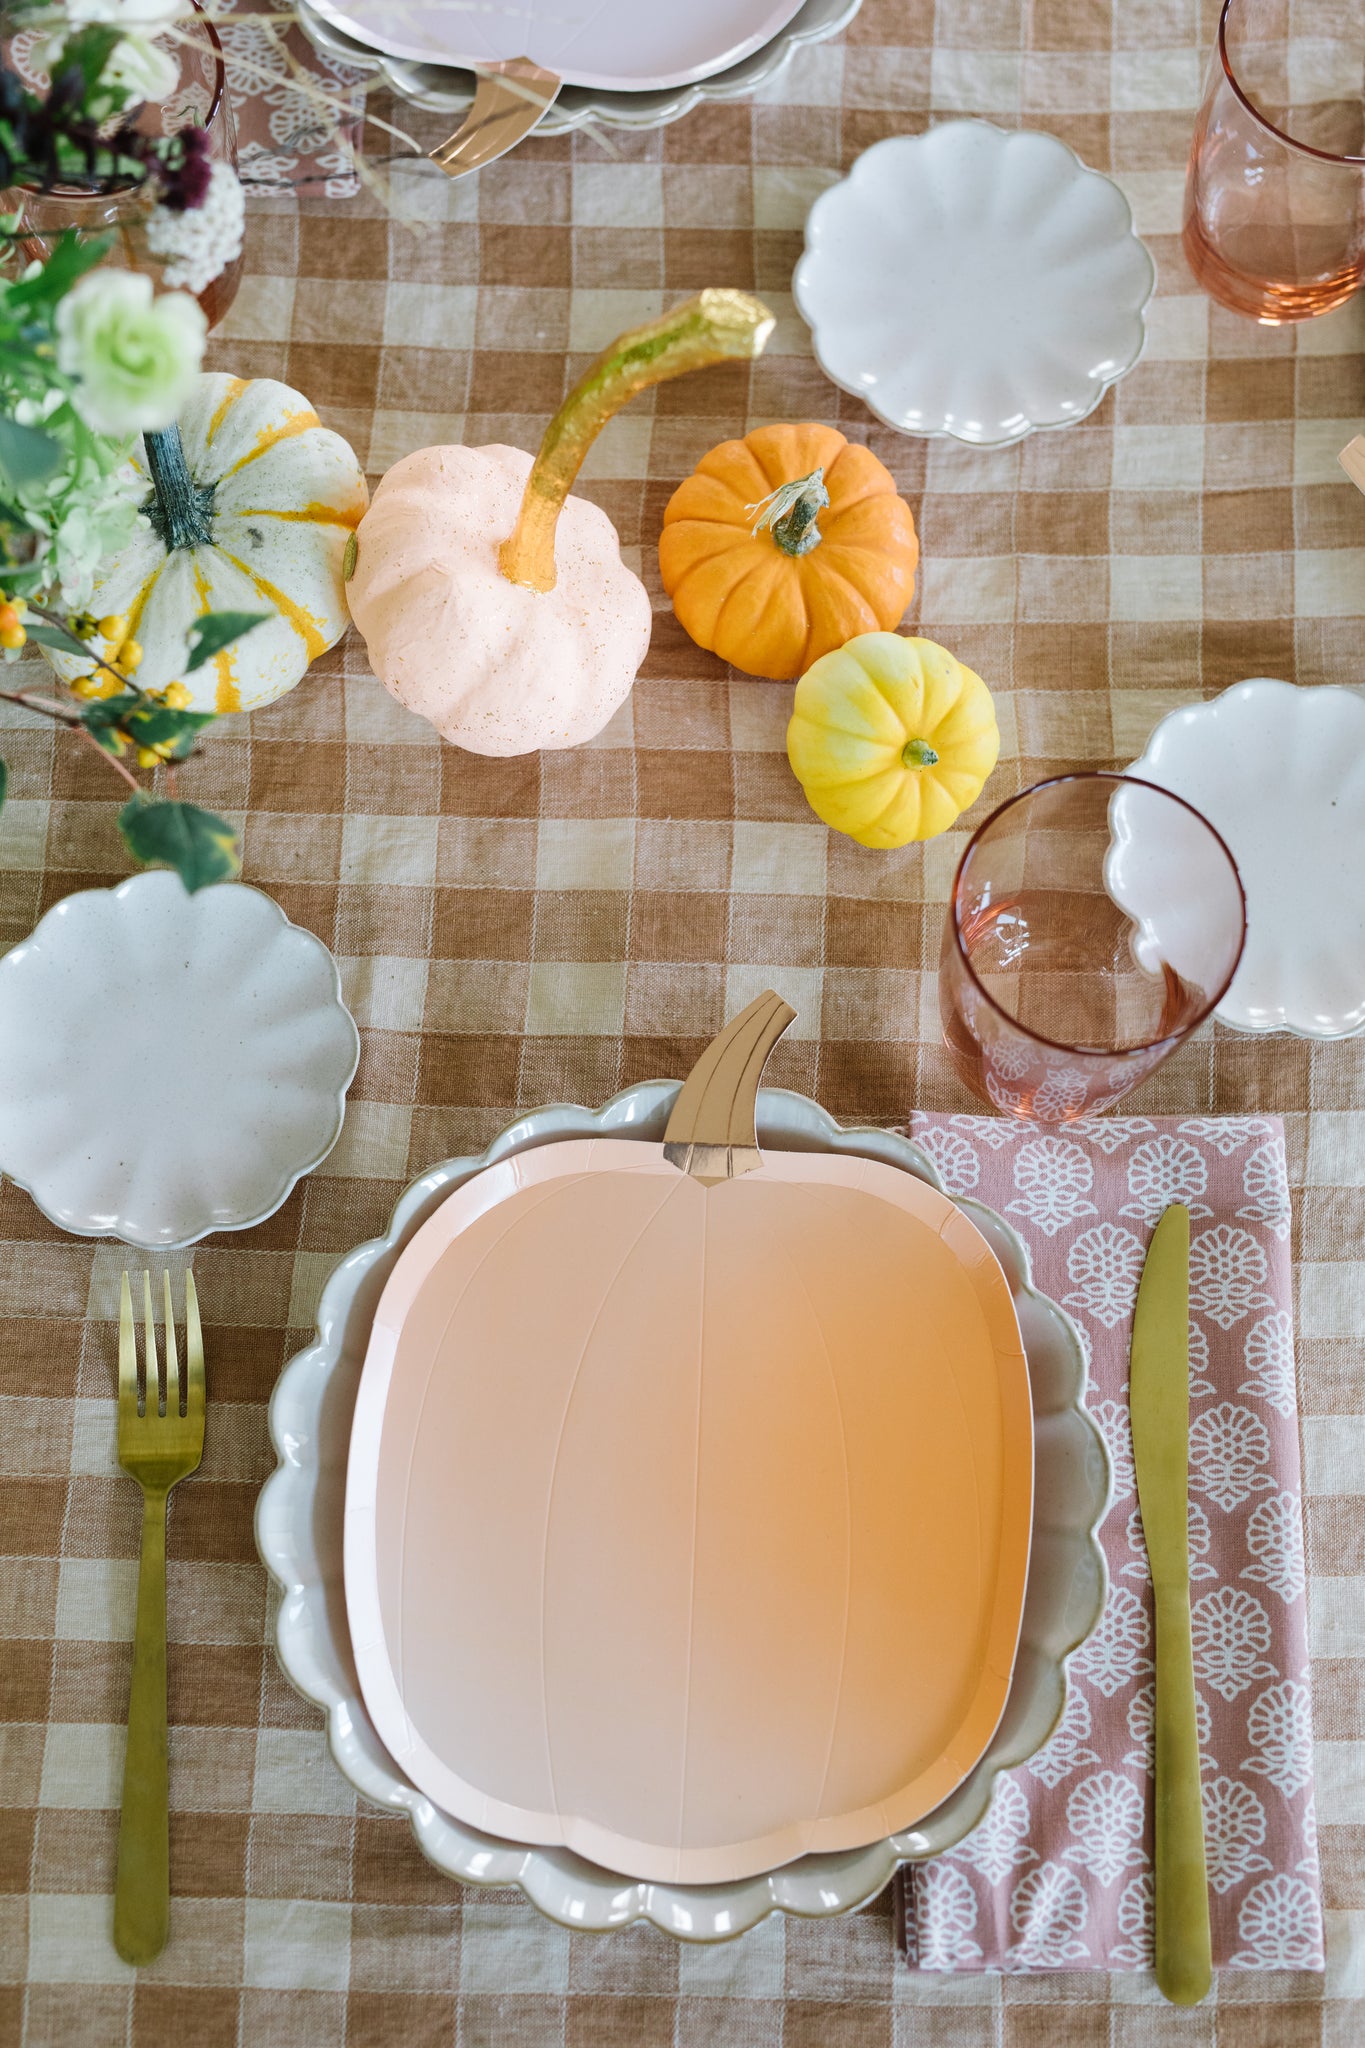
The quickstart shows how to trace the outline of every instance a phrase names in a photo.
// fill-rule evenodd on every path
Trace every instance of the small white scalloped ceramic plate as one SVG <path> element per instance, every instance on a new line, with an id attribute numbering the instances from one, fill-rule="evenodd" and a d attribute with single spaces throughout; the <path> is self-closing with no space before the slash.
<path id="1" fill-rule="evenodd" d="M 898 431 L 993 447 L 1084 418 L 1139 358 L 1145 339 L 1143 311 L 1155 285 L 1155 268 L 1117 184 L 1085 165 L 1060 139 L 1037 130 L 1005 131 L 981 120 L 955 120 L 916 136 L 887 137 L 859 156 L 848 176 L 817 198 L 806 221 L 805 249 L 792 281 L 797 307 L 812 330 L 815 355 L 828 376 Z"/>
<path id="2" fill-rule="evenodd" d="M 1212 701 L 1181 707 L 1159 723 L 1128 773 L 1171 790 L 1194 806 L 1221 834 L 1237 866 L 1246 896 L 1247 934 L 1241 964 L 1215 1017 L 1244 1032 L 1285 1030 L 1306 1038 L 1331 1039 L 1351 1035 L 1365 1024 L 1365 694 L 1335 686 L 1300 687 L 1276 679 L 1254 678 L 1237 684 Z"/>
<path id="3" fill-rule="evenodd" d="M 266 1219 L 330 1150 L 342 1129 L 345 1094 L 359 1062 L 359 1033 L 342 1002 L 336 963 L 320 939 L 292 924 L 270 897 L 238 883 L 218 884 L 190 895 L 172 872 L 138 873 L 114 889 L 73 893 L 50 910 L 29 937 L 0 960 L 0 1166 L 60 1228 L 81 1235 L 110 1235 L 149 1251 L 181 1248 L 216 1230 L 246 1228 Z"/>

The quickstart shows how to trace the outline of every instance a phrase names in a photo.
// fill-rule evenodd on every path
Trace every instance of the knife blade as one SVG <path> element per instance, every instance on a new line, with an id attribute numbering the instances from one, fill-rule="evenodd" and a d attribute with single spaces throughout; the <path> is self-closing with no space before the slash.
<path id="1" fill-rule="evenodd" d="M 1187 1207 L 1176 1203 L 1165 1210 L 1153 1233 L 1140 1280 L 1135 1308 L 1130 1373 L 1130 1411 L 1138 1497 L 1155 1598 L 1155 1868 L 1154 1945 L 1157 1982 L 1165 1997 L 1175 2004 L 1197 2004 L 1211 1985 L 1211 1945 L 1191 1632 L 1188 1527 L 1189 1392 L 1188 1321 L 1190 1219 Z"/>

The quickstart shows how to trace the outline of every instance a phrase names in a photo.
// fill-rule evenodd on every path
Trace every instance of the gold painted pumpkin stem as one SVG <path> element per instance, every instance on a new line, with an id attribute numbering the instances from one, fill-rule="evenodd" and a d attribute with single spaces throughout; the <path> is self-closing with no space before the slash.
<path id="1" fill-rule="evenodd" d="M 754 296 L 732 289 L 707 289 L 656 320 L 620 336 L 589 369 L 549 423 L 526 484 L 515 530 L 501 545 L 498 564 L 505 578 L 544 594 L 555 586 L 555 535 L 558 515 L 594 439 L 614 413 L 647 387 L 727 359 L 751 359 L 761 354 L 775 323 L 772 313 Z"/>
<path id="2" fill-rule="evenodd" d="M 765 498 L 745 507 L 746 514 L 755 516 L 751 532 L 755 538 L 763 530 L 769 530 L 776 545 L 788 556 L 801 557 L 811 552 L 823 538 L 816 523 L 818 513 L 830 506 L 829 494 L 824 482 L 824 467 L 817 467 L 809 476 L 782 484 Z"/>

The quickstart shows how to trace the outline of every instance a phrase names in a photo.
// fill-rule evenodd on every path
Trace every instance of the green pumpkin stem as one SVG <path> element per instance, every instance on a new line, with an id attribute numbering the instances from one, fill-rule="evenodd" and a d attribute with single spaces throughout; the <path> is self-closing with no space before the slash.
<path id="1" fill-rule="evenodd" d="M 782 484 L 765 498 L 744 508 L 755 519 L 751 531 L 755 537 L 764 530 L 770 531 L 777 546 L 790 557 L 805 556 L 821 543 L 822 536 L 816 523 L 818 513 L 829 506 L 829 495 L 824 483 L 824 467 L 818 467 L 808 476 Z"/>
<path id="2" fill-rule="evenodd" d="M 921 738 L 911 738 L 903 747 L 901 756 L 903 764 L 908 768 L 921 769 L 935 766 L 939 763 L 940 756 L 930 744 Z"/>
<path id="3" fill-rule="evenodd" d="M 174 423 L 164 429 L 144 433 L 144 443 L 154 496 L 145 508 L 151 523 L 168 550 L 203 546 L 212 542 L 211 516 L 213 489 L 197 486 L 189 472 L 178 427 Z"/>

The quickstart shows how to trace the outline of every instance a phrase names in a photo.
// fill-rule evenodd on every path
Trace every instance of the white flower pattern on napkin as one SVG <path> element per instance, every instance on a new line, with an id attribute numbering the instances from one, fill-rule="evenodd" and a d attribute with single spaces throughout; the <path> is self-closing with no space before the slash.
<path id="1" fill-rule="evenodd" d="M 1094 1182 L 1094 1171 L 1081 1145 L 1054 1136 L 1034 1139 L 1022 1146 L 1013 1160 L 1013 1175 L 1018 1197 L 1007 1205 L 1006 1213 L 1023 1217 L 1050 1236 L 1082 1216 L 1097 1214 L 1096 1205 L 1088 1198 Z"/>
<path id="2" fill-rule="evenodd" d="M 1289 1797 L 1311 1782 L 1313 1763 L 1311 1713 L 1311 1695 L 1307 1685 L 1285 1680 L 1259 1694 L 1248 1710 L 1247 1733 L 1254 1753 L 1242 1761 L 1242 1768 L 1263 1776 Z"/>
<path id="3" fill-rule="evenodd" d="M 1069 1661 L 1066 1706 L 1046 1747 L 1002 1783 L 983 1829 L 915 1877 L 912 1899 L 921 1968 L 967 1970 L 1150 1969 L 1152 1902 L 1150 1810 L 1154 1695 L 1149 1576 L 1133 1472 L 1127 1372 L 1132 1309 L 1151 1228 L 1169 1200 L 1184 1199 L 1193 1211 L 1190 1342 L 1191 1482 L 1189 1526 L 1200 1745 L 1216 1963 L 1251 1968 L 1321 1968 L 1322 1924 L 1313 1808 L 1311 1731 L 1284 1149 L 1279 1126 L 1266 1118 L 1084 1118 L 1053 1132 L 1015 1120 L 965 1116 L 916 1118 L 912 1129 L 950 1185 L 1010 1213 L 1029 1245 L 1037 1284 L 1073 1313 L 1091 1381 L 1089 1410 L 1105 1436 L 1115 1468 L 1114 1502 L 1103 1532 L 1111 1585 L 1100 1627 Z"/>

